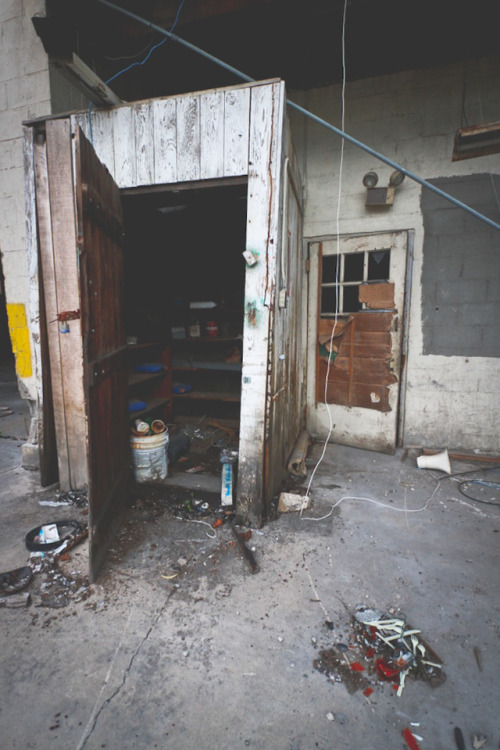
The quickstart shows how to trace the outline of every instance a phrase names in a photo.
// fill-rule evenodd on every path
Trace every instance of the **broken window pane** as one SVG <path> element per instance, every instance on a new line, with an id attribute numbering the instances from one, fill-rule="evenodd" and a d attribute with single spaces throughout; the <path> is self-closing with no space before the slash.
<path id="1" fill-rule="evenodd" d="M 361 253 L 348 253 L 344 255 L 344 276 L 343 281 L 346 282 L 363 281 L 364 253 L 360 252 Z"/>
<path id="2" fill-rule="evenodd" d="M 343 291 L 343 308 L 342 312 L 346 313 L 350 313 L 357 312 L 362 309 L 362 305 L 359 301 L 359 285 L 351 286 L 344 286 Z"/>
<path id="3" fill-rule="evenodd" d="M 390 277 L 390 250 L 376 250 L 368 252 L 368 281 L 380 280 L 381 281 L 388 281 Z"/>
<path id="4" fill-rule="evenodd" d="M 337 275 L 337 255 L 329 255 L 327 256 L 323 256 L 322 261 L 322 283 L 335 283 Z"/>
<path id="5" fill-rule="evenodd" d="M 337 309 L 337 290 L 335 286 L 329 287 L 322 287 L 321 300 L 321 314 L 335 313 Z"/>

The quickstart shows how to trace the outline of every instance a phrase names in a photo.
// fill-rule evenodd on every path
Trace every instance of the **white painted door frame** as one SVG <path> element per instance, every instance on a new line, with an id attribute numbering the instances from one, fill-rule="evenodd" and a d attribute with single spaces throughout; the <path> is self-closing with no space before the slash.
<path id="1" fill-rule="evenodd" d="M 319 259 L 321 246 L 322 256 L 337 254 L 337 237 L 309 238 L 309 296 L 307 406 L 308 429 L 312 436 L 324 440 L 328 435 L 330 441 L 362 448 L 392 453 L 396 446 L 398 427 L 398 412 L 401 383 L 401 357 L 403 334 L 406 261 L 407 257 L 408 231 L 367 234 L 344 235 L 340 237 L 340 250 L 342 254 L 385 248 L 391 248 L 390 276 L 389 280 L 395 284 L 395 307 L 397 311 L 391 331 L 392 347 L 391 368 L 398 378 L 398 382 L 389 386 L 389 399 L 390 411 L 384 412 L 352 406 L 327 405 L 317 400 L 317 370 L 318 324 L 321 304 L 319 290 L 321 268 Z"/>

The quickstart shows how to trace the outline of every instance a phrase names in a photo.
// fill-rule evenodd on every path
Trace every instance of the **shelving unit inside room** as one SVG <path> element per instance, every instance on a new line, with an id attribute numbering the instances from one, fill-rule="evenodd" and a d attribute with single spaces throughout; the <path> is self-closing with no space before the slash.
<path id="1" fill-rule="evenodd" d="M 167 344 L 156 342 L 128 343 L 128 358 L 129 366 L 128 381 L 129 411 L 130 421 L 140 418 L 159 418 L 166 422 L 171 421 L 172 411 L 172 372 L 170 364 L 170 349 Z"/>
<path id="2" fill-rule="evenodd" d="M 126 228 L 125 264 L 126 334 L 138 343 L 128 348 L 136 361 L 162 361 L 168 369 L 147 380 L 134 371 L 129 382 L 129 396 L 171 399 L 166 414 L 175 431 L 187 424 L 200 424 L 205 418 L 237 431 L 239 427 L 243 336 L 243 314 L 244 300 L 247 193 L 246 179 L 234 178 L 230 180 L 172 186 L 151 190 L 141 188 L 123 192 L 123 199 Z"/>

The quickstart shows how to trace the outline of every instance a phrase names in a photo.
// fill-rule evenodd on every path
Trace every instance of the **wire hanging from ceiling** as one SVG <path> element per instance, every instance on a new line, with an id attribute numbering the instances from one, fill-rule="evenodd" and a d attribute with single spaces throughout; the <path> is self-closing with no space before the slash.
<path id="1" fill-rule="evenodd" d="M 167 42 L 171 38 L 166 35 L 164 39 L 150 47 L 148 52 L 142 61 L 136 61 L 127 66 L 106 80 L 105 83 L 107 85 L 117 78 L 135 67 L 142 66 L 149 60 L 153 52 Z M 178 23 L 182 9 L 186 1 L 187 0 L 181 0 L 178 7 L 174 21 L 169 31 L 171 35 Z M 90 141 L 93 146 L 93 135 L 91 118 L 92 102 L 89 102 L 88 117 Z M 131 56 L 135 57 L 136 55 Z"/>
<path id="2" fill-rule="evenodd" d="M 308 483 L 305 497 L 299 514 L 302 516 L 316 472 L 323 460 L 326 453 L 327 446 L 332 435 L 334 426 L 331 411 L 327 402 L 329 377 L 332 359 L 331 354 L 337 326 L 339 310 L 339 296 L 340 247 L 340 209 L 342 193 L 342 184 L 345 140 L 341 138 L 336 214 L 336 231 L 337 249 L 335 279 L 335 308 L 334 321 L 330 337 L 327 368 L 324 389 L 324 401 L 329 421 L 329 429 L 323 445 L 321 454 L 312 472 Z M 342 24 L 342 76 L 341 99 L 341 128 L 344 132 L 345 122 L 345 99 L 346 77 L 345 33 L 346 27 L 347 5 L 348 0 L 344 0 L 344 4 Z"/>

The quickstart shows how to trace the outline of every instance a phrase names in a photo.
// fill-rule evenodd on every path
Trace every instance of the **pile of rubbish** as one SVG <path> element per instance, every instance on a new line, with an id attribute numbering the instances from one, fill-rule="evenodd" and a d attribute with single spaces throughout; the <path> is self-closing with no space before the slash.
<path id="1" fill-rule="evenodd" d="M 442 661 L 420 636 L 421 631 L 409 626 L 405 616 L 393 617 L 378 610 L 358 605 L 353 620 L 356 641 L 364 651 L 365 658 L 372 661 L 375 672 L 380 680 L 391 682 L 397 686 L 397 696 L 402 694 L 407 676 L 428 681 L 433 687 L 443 683 L 446 678 L 442 670 Z"/>
<path id="2" fill-rule="evenodd" d="M 31 583 L 35 574 L 40 577 L 34 588 L 40 597 L 39 606 L 58 608 L 67 606 L 71 602 L 82 601 L 90 596 L 91 591 L 88 577 L 77 571 L 67 572 L 63 570 L 61 563 L 69 561 L 68 551 L 88 537 L 88 528 L 75 519 L 53 521 L 34 528 L 26 534 L 25 543 L 30 555 L 27 565 L 4 573 L 0 573 L 0 605 L 11 608 L 27 606 L 31 603 L 31 592 L 25 591 Z"/>
<path id="3" fill-rule="evenodd" d="M 391 683 L 398 696 L 401 696 L 408 677 L 427 681 L 433 688 L 440 685 L 447 679 L 442 667 L 442 661 L 421 636 L 421 631 L 410 626 L 404 614 L 396 616 L 358 604 L 351 622 L 352 630 L 349 640 L 351 644 L 339 643 L 332 648 L 319 651 L 319 658 L 312 662 L 316 669 L 326 674 L 330 680 L 344 683 L 350 692 L 361 689 L 366 699 L 373 693 L 374 685 L 381 685 Z"/>

